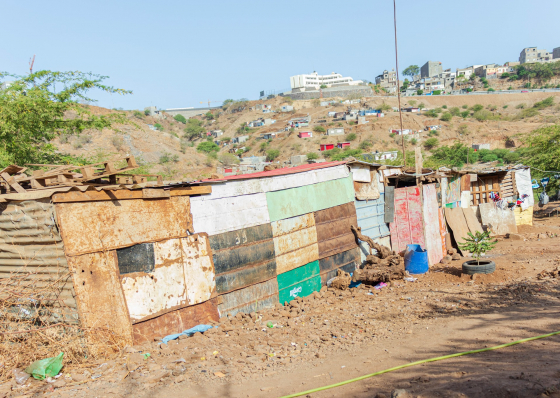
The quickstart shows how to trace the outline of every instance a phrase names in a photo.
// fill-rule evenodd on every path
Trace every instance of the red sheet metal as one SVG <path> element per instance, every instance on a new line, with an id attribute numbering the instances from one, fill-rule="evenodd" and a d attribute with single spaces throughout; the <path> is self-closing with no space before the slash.
<path id="1" fill-rule="evenodd" d="M 226 180 L 234 180 L 247 179 L 268 177 L 298 173 L 313 170 L 336 166 L 347 163 L 344 161 L 333 161 L 331 162 L 324 162 L 320 163 L 304 164 L 299 166 L 287 168 L 283 168 L 274 170 L 259 172 L 247 174 L 224 177 L 224 178 L 218 180 L 214 179 L 208 179 L 200 181 L 202 182 L 216 182 Z"/>
<path id="2" fill-rule="evenodd" d="M 403 188 L 395 189 L 395 196 L 394 200 L 395 208 L 395 221 L 390 223 L 391 241 L 392 246 L 395 251 L 399 252 L 406 249 L 406 244 L 419 244 L 425 249 L 425 243 L 423 231 L 422 209 L 420 189 L 417 187 L 407 187 Z"/>

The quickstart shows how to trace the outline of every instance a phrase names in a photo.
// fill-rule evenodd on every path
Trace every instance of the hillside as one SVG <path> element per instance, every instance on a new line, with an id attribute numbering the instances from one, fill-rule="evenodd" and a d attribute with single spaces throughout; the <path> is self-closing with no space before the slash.
<path id="1" fill-rule="evenodd" d="M 276 124 L 251 130 L 249 140 L 242 145 L 249 149 L 243 156 L 264 156 L 269 149 L 278 149 L 281 153 L 275 161 L 282 163 L 288 161 L 293 155 L 317 152 L 321 143 L 333 143 L 346 140 L 345 136 L 328 137 L 314 132 L 313 138 L 297 138 L 298 131 L 312 131 L 317 124 L 324 127 L 339 126 L 345 128 L 345 134 L 355 133 L 356 137 L 351 143 L 351 148 L 357 149 L 363 141 L 369 140 L 373 145 L 368 151 L 397 149 L 397 137 L 390 136 L 390 129 L 400 129 L 398 112 L 386 111 L 384 118 L 368 118 L 369 123 L 362 125 L 351 125 L 343 121 L 334 123 L 327 116 L 328 111 L 345 111 L 349 105 L 338 104 L 325 107 L 317 106 L 317 100 L 293 101 L 294 111 L 286 113 L 266 113 L 249 109 L 258 103 L 271 104 L 273 110 L 279 110 L 286 99 L 279 97 L 271 100 L 261 101 L 250 101 L 244 111 L 235 113 L 224 111 L 214 115 L 216 119 L 211 121 L 198 117 L 207 131 L 221 129 L 225 133 L 220 139 L 236 137 L 239 126 L 260 117 L 277 119 Z M 169 115 L 164 114 L 162 119 L 126 112 L 129 124 L 115 126 L 115 130 L 92 131 L 67 138 L 57 139 L 55 143 L 60 151 L 88 157 L 97 161 L 119 154 L 133 154 L 143 165 L 142 173 L 158 173 L 170 180 L 211 176 L 216 171 L 217 160 L 197 151 L 196 146 L 207 139 L 199 138 L 191 142 L 181 138 L 185 124 L 176 121 Z M 500 117 L 500 120 L 478 121 L 472 117 L 464 118 L 457 116 L 446 122 L 439 120 L 441 113 L 435 118 L 421 114 L 403 113 L 403 128 L 419 130 L 428 125 L 441 125 L 442 129 L 437 137 L 440 145 L 451 145 L 457 140 L 469 145 L 473 143 L 489 143 L 492 149 L 506 147 L 506 139 L 510 145 L 519 145 L 522 136 L 545 124 L 560 123 L 560 93 L 523 93 L 519 94 L 497 94 L 481 95 L 408 97 L 402 98 L 402 107 L 423 103 L 426 109 L 447 107 L 443 112 L 457 106 L 461 111 L 479 104 L 486 110 L 488 115 Z M 312 121 L 311 126 L 286 133 L 266 144 L 266 148 L 260 148 L 265 141 L 257 139 L 260 133 L 282 131 L 292 117 L 311 115 Z M 391 107 L 397 107 L 397 99 L 393 97 L 362 98 L 362 105 L 354 104 L 353 109 L 365 106 L 375 108 L 385 104 Z M 539 111 L 537 115 L 521 119 L 522 112 L 536 103 L 550 96 L 554 96 L 554 105 Z M 91 106 L 92 112 L 100 114 L 115 111 Z M 425 131 L 419 135 L 416 145 L 421 145 L 429 133 Z M 147 126 L 160 123 L 163 131 L 154 131 Z M 230 151 L 235 145 L 230 144 L 221 148 L 219 154 Z M 407 147 L 411 150 L 414 145 L 409 142 Z M 327 123 L 316 123 L 325 118 Z"/>

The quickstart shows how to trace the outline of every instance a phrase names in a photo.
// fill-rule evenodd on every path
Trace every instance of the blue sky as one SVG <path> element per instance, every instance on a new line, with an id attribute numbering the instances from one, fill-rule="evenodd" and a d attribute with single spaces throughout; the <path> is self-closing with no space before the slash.
<path id="1" fill-rule="evenodd" d="M 200 106 L 200 102 L 211 100 L 217 105 L 227 98 L 257 98 L 260 90 L 289 90 L 289 76 L 316 71 L 321 74 L 336 72 L 358 79 L 372 80 L 385 69 L 395 68 L 392 0 L 346 1 L 222 1 L 185 1 L 103 0 L 86 1 L 3 0 L 0 7 L 3 17 L 0 26 L 0 70 L 20 74 L 27 73 L 29 58 L 36 53 L 35 70 L 45 69 L 65 71 L 76 70 L 110 76 L 108 84 L 133 91 L 133 95 L 121 96 L 92 93 L 100 106 L 139 109 L 152 105 L 162 108 Z M 397 0 L 400 71 L 410 64 L 422 65 L 428 60 L 441 61 L 444 68 L 456 68 L 475 64 L 515 62 L 522 48 L 534 46 L 550 50 L 560 46 L 560 0 L 511 0 L 504 2 L 473 0 L 466 2 L 435 0 Z"/>

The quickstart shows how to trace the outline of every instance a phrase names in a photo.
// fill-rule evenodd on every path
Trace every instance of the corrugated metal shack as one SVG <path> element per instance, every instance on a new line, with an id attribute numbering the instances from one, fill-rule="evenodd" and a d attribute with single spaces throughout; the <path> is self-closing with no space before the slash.
<path id="1" fill-rule="evenodd" d="M 60 307 L 62 311 L 53 310 L 53 316 L 62 317 L 64 321 L 78 323 L 85 327 L 107 328 L 126 341 L 136 343 L 182 330 L 211 319 L 218 320 L 214 269 L 208 237 L 205 233 L 193 234 L 193 230 L 189 196 L 210 193 L 212 187 L 184 186 L 164 186 L 130 189 L 120 185 L 96 188 L 90 185 L 5 194 L 0 196 L 0 278 L 7 280 L 15 275 L 24 275 L 39 291 L 42 286 L 49 285 L 53 308 Z"/>

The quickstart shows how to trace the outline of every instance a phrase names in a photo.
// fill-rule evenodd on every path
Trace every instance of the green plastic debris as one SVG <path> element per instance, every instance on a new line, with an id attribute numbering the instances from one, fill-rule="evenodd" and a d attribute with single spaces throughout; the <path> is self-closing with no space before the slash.
<path id="1" fill-rule="evenodd" d="M 268 329 L 269 328 L 273 328 L 274 327 L 273 323 L 269 321 L 267 324 Z"/>
<path id="2" fill-rule="evenodd" d="M 25 369 L 25 372 L 31 375 L 36 379 L 43 380 L 48 377 L 53 377 L 58 375 L 63 366 L 63 355 L 62 351 L 57 357 L 48 358 L 40 360 L 33 362 L 30 366 Z"/>
<path id="3" fill-rule="evenodd" d="M 145 360 L 149 358 L 151 355 L 150 353 L 144 353 L 143 356 Z"/>

